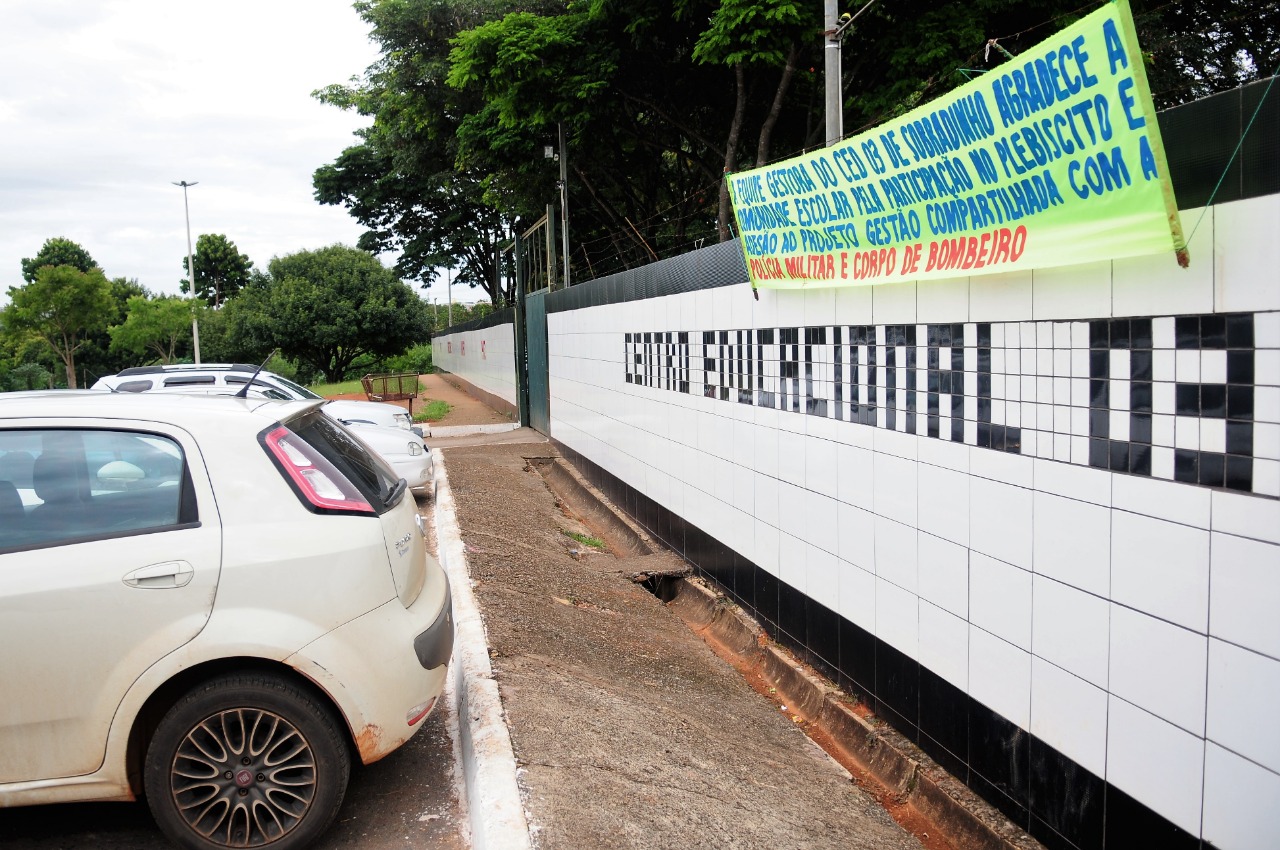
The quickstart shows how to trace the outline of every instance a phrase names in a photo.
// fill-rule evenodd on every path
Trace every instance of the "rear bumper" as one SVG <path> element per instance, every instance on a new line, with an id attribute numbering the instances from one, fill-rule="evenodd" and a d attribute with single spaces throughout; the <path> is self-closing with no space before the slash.
<path id="1" fill-rule="evenodd" d="M 329 693 L 346 721 L 363 763 L 373 763 L 403 745 L 422 727 L 423 706 L 437 702 L 443 688 L 453 641 L 453 622 L 448 584 L 443 582 L 434 593 L 425 591 L 407 608 L 396 598 L 326 634 L 285 661 Z M 434 664 L 426 668 L 423 658 Z"/>
<path id="2" fill-rule="evenodd" d="M 429 670 L 447 664 L 451 656 L 454 639 L 454 623 L 452 615 L 451 592 L 446 582 L 446 595 L 445 602 L 440 614 L 430 628 L 418 635 L 414 642 L 414 649 L 422 668 Z"/>

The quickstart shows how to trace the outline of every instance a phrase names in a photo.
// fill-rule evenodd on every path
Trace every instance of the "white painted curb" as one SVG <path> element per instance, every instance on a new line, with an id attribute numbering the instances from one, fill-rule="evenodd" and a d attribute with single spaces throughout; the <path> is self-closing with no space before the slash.
<path id="1" fill-rule="evenodd" d="M 454 503 L 443 458 L 437 455 L 435 462 L 436 485 L 434 510 L 439 558 L 450 579 L 455 625 L 453 664 L 449 673 L 453 680 L 452 692 L 458 725 L 473 850 L 524 850 L 532 846 L 517 783 L 517 767 L 498 689 L 489 660 L 487 637 L 472 588 Z"/>
<path id="2" fill-rule="evenodd" d="M 428 437 L 435 437 L 439 438 L 502 433 L 515 430 L 521 427 L 519 423 L 499 423 L 495 424 L 445 426 L 430 426 Z"/>

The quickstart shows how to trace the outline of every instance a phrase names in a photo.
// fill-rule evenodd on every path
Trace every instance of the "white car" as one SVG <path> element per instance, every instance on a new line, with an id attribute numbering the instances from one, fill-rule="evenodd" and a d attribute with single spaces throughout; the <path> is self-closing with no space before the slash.
<path id="1" fill-rule="evenodd" d="M 238 390 L 252 378 L 254 386 L 277 392 L 289 398 L 318 400 L 322 397 L 303 386 L 270 371 L 258 371 L 258 367 L 246 364 L 210 364 L 206 363 L 135 367 L 101 378 L 92 385 L 92 389 L 137 393 L 161 389 L 187 388 L 197 390 L 225 387 Z M 335 417 L 345 421 L 359 420 L 366 423 L 413 430 L 412 419 L 406 410 L 394 404 L 355 400 L 337 400 L 328 402 Z M 420 427 L 415 432 L 422 436 Z"/>
<path id="2" fill-rule="evenodd" d="M 344 422 L 358 438 L 390 464 L 395 473 L 406 480 L 414 493 L 434 495 L 434 464 L 430 449 L 418 435 L 399 429 L 355 421 L 338 420 Z M 328 404 L 321 409 L 327 414 L 333 416 Z"/>
<path id="3" fill-rule="evenodd" d="M 352 758 L 374 763 L 411 739 L 442 693 L 454 633 L 446 574 L 425 550 L 422 520 L 404 482 L 345 427 L 319 412 L 319 403 L 179 395 L 52 391 L 0 394 L 0 697 L 0 806 L 135 799 L 144 794 L 162 832 L 188 849 L 260 846 L 297 850 L 329 826 L 344 796 Z"/>

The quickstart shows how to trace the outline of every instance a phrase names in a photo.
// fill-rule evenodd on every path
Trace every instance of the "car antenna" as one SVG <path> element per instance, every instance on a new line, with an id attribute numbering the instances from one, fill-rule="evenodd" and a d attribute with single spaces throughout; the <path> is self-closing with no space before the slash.
<path id="1" fill-rule="evenodd" d="M 260 373 L 264 370 L 266 365 L 279 349 L 277 348 L 272 350 L 245 384 L 243 388 L 232 396 L 238 398 L 246 398 L 249 390 L 253 382 Z"/>

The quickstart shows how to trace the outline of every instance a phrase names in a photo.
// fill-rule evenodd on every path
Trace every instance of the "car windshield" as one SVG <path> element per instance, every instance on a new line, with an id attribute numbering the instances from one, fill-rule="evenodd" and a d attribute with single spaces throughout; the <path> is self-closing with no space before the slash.
<path id="1" fill-rule="evenodd" d="M 399 502 L 406 488 L 405 483 L 382 458 L 369 451 L 331 418 L 316 411 L 308 413 L 288 424 L 288 428 L 318 451 L 344 474 L 379 513 Z"/>
<path id="2" fill-rule="evenodd" d="M 274 380 L 301 398 L 306 399 L 321 399 L 322 397 L 314 392 L 296 383 L 277 375 Z"/>

